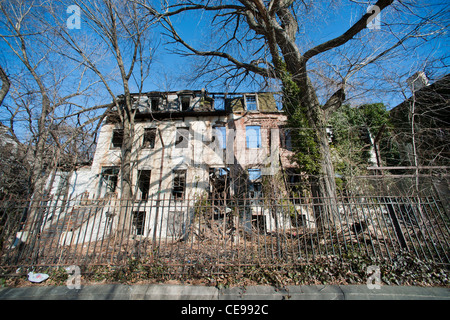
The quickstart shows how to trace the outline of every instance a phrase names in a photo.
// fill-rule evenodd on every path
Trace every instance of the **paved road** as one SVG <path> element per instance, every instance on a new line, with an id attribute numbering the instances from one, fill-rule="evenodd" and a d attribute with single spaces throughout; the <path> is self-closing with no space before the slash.
<path id="1" fill-rule="evenodd" d="M 290 286 L 280 289 L 270 286 L 256 286 L 225 288 L 221 289 L 214 287 L 186 285 L 170 285 L 162 284 L 138 285 L 106 284 L 108 285 L 97 285 L 83 286 L 79 289 L 70 289 L 66 286 L 41 286 L 17 288 L 0 288 L 0 300 L 204 300 L 216 301 L 223 300 L 450 300 L 450 288 L 428 287 L 389 286 L 383 286 L 379 289 L 369 289 L 366 285 Z"/>

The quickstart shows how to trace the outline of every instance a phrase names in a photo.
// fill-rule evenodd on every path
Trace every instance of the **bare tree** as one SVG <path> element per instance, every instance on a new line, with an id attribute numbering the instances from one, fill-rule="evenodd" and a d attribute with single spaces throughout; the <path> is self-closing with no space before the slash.
<path id="1" fill-rule="evenodd" d="M 123 131 L 120 160 L 120 198 L 124 201 L 130 201 L 135 197 L 132 178 L 133 167 L 136 163 L 133 158 L 133 144 L 135 140 L 135 117 L 145 81 L 148 77 L 152 60 L 153 52 L 149 29 L 153 22 L 153 17 L 132 2 L 124 2 L 108 0 L 86 1 L 79 0 L 63 2 L 63 6 L 76 5 L 80 10 L 80 32 L 73 32 L 65 28 L 58 28 L 58 37 L 64 41 L 67 47 L 59 53 L 69 59 L 77 62 L 89 69 L 98 79 L 111 102 L 100 104 L 96 108 L 106 108 L 103 116 L 114 118 L 121 126 Z M 132 214 L 126 211 L 131 207 L 123 205 L 121 209 L 118 224 L 126 231 L 131 225 Z M 58 11 L 54 10 L 53 15 L 58 18 Z"/>
<path id="2" fill-rule="evenodd" d="M 167 2 L 160 8 L 156 8 L 151 1 L 140 3 L 161 22 L 173 42 L 181 46 L 180 53 L 204 58 L 204 62 L 201 66 L 202 73 L 211 72 L 236 80 L 249 75 L 261 79 L 276 79 L 283 89 L 285 110 L 292 120 L 291 125 L 307 127 L 309 134 L 298 139 L 308 147 L 298 150 L 304 154 L 310 153 L 310 163 L 317 163 L 317 168 L 312 172 L 321 176 L 318 182 L 318 192 L 320 196 L 330 200 L 331 212 L 336 215 L 335 203 L 336 193 L 335 175 L 331 157 L 326 128 L 329 117 L 340 107 L 345 99 L 350 78 L 378 62 L 386 59 L 389 54 L 402 48 L 409 39 L 424 39 L 428 36 L 435 37 L 445 29 L 445 25 L 439 24 L 436 18 L 441 18 L 446 10 L 442 9 L 425 15 L 418 14 L 423 6 L 408 1 L 378 0 L 370 10 L 366 10 L 342 33 L 330 39 L 317 43 L 308 37 L 318 34 L 320 28 L 325 33 L 329 31 L 326 27 L 326 19 L 331 16 L 322 14 L 327 11 L 338 12 L 339 6 L 345 1 L 328 4 L 306 1 L 274 0 L 270 1 L 252 0 L 238 1 L 183 1 L 172 4 Z M 182 37 L 170 19 L 171 17 L 197 11 L 202 11 L 213 25 L 211 31 L 214 35 L 210 44 L 200 48 L 198 44 L 192 44 Z M 378 14 L 393 6 L 391 11 L 399 21 L 395 23 L 388 24 L 383 21 L 384 32 L 370 37 L 363 32 Z M 316 76 L 320 66 L 337 71 L 331 86 L 325 75 Z M 373 38 L 383 36 L 382 43 L 378 40 L 379 48 L 374 48 L 369 44 Z M 321 81 L 327 87 L 325 97 L 319 86 Z M 301 33 L 307 26 L 308 19 L 312 28 Z M 406 16 L 415 18 L 414 21 L 405 19 Z M 328 65 L 319 62 L 328 60 Z"/>
<path id="3" fill-rule="evenodd" d="M 124 200 L 133 198 L 132 177 L 132 147 L 135 128 L 135 118 L 136 110 L 132 95 L 132 88 L 142 94 L 144 82 L 148 76 L 152 53 L 148 36 L 148 30 L 152 22 L 152 17 L 138 9 L 137 4 L 130 2 L 119 2 L 107 0 L 100 0 L 96 1 L 67 1 L 66 6 L 76 4 L 81 10 L 81 29 L 88 30 L 81 37 L 63 28 L 59 29 L 59 36 L 67 43 L 69 50 L 64 52 L 69 58 L 82 64 L 91 70 L 99 79 L 113 103 L 102 105 L 108 108 L 107 112 L 113 112 L 117 114 L 123 127 L 123 138 L 121 158 L 121 196 Z M 89 46 L 93 39 L 100 43 L 97 47 Z M 99 49 L 107 58 L 98 56 Z M 89 38 L 84 37 L 89 34 Z M 118 88 L 115 83 L 119 83 Z M 122 94 L 117 94 L 117 90 Z M 109 76 L 113 73 L 114 77 Z"/>
<path id="4" fill-rule="evenodd" d="M 20 141 L 15 134 L 13 125 L 20 120 L 25 122 L 29 137 L 28 141 L 32 160 L 30 172 L 30 182 L 33 198 L 36 203 L 31 208 L 36 208 L 38 203 L 48 196 L 47 179 L 57 163 L 60 154 L 71 139 L 67 139 L 64 144 L 55 146 L 55 141 L 51 133 L 56 124 L 55 119 L 59 118 L 64 119 L 68 114 L 70 104 L 73 99 L 86 93 L 94 83 L 88 80 L 86 85 L 82 65 L 62 61 L 60 56 L 55 53 L 55 47 L 62 44 L 56 42 L 49 32 L 54 26 L 50 25 L 42 19 L 48 12 L 47 3 L 30 3 L 26 1 L 0 2 L 2 32 L 0 36 L 7 46 L 10 59 L 17 62 L 14 75 L 10 77 L 13 88 L 10 101 L 3 105 L 10 114 L 10 131 L 16 141 Z M 31 227 L 31 223 L 39 223 L 38 210 L 29 210 L 27 228 Z"/>

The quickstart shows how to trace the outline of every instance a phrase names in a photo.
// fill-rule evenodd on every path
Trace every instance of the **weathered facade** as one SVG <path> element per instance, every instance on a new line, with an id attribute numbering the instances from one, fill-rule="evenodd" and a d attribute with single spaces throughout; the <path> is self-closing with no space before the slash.
<path id="1" fill-rule="evenodd" d="M 121 125 L 112 111 L 101 128 L 94 157 L 91 166 L 82 167 L 72 172 L 58 172 L 54 178 L 50 194 L 54 200 L 75 199 L 85 203 L 91 199 L 105 199 L 106 212 L 99 221 L 83 221 L 72 216 L 71 221 L 79 221 L 79 230 L 82 223 L 92 223 L 93 227 L 107 224 L 117 206 L 116 201 L 128 200 L 133 211 L 135 234 L 148 237 L 159 227 L 162 234 L 174 236 L 174 226 L 177 225 L 178 238 L 182 236 L 185 228 L 194 215 L 195 203 L 208 197 L 222 203 L 228 199 L 261 199 L 263 177 L 276 175 L 280 169 L 294 167 L 290 162 L 289 140 L 284 134 L 283 127 L 286 122 L 279 95 L 271 93 L 243 93 L 239 94 L 211 93 L 200 91 L 154 92 L 134 96 L 137 112 L 131 165 L 133 175 L 134 199 L 122 199 L 120 185 L 121 149 L 123 137 Z M 252 212 L 248 213 L 250 222 L 251 215 L 264 215 L 264 225 L 269 230 L 274 218 L 269 212 L 259 212 L 256 203 Z M 69 232 L 76 232 L 76 225 Z"/>

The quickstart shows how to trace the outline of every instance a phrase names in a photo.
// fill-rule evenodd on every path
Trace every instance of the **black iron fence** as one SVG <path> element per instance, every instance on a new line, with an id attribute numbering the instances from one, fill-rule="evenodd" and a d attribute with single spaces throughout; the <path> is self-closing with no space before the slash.
<path id="1" fill-rule="evenodd" d="M 392 260 L 398 253 L 406 250 L 424 260 L 442 264 L 450 264 L 449 239 L 450 232 L 449 213 L 438 197 L 432 196 L 399 197 L 389 196 L 360 196 L 341 198 L 332 200 L 296 197 L 290 198 L 253 198 L 222 200 L 212 200 L 207 198 L 177 199 L 161 197 L 139 201 L 108 199 L 97 200 L 83 199 L 60 201 L 32 201 L 4 200 L 0 202 L 0 261 L 2 267 L 70 265 L 121 265 L 133 258 L 143 259 L 149 263 L 156 260 L 175 266 L 198 264 L 216 266 L 270 264 L 290 264 L 309 263 L 317 259 L 331 256 L 340 257 L 351 251 L 363 252 L 375 258 Z"/>

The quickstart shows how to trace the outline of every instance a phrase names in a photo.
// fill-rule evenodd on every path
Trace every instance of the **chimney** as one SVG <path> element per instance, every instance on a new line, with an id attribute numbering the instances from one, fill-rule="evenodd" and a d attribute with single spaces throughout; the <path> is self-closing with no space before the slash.
<path id="1" fill-rule="evenodd" d="M 428 79 L 425 74 L 424 72 L 420 71 L 418 72 L 417 72 L 413 75 L 407 79 L 407 82 L 413 93 L 428 85 L 429 84 Z"/>

